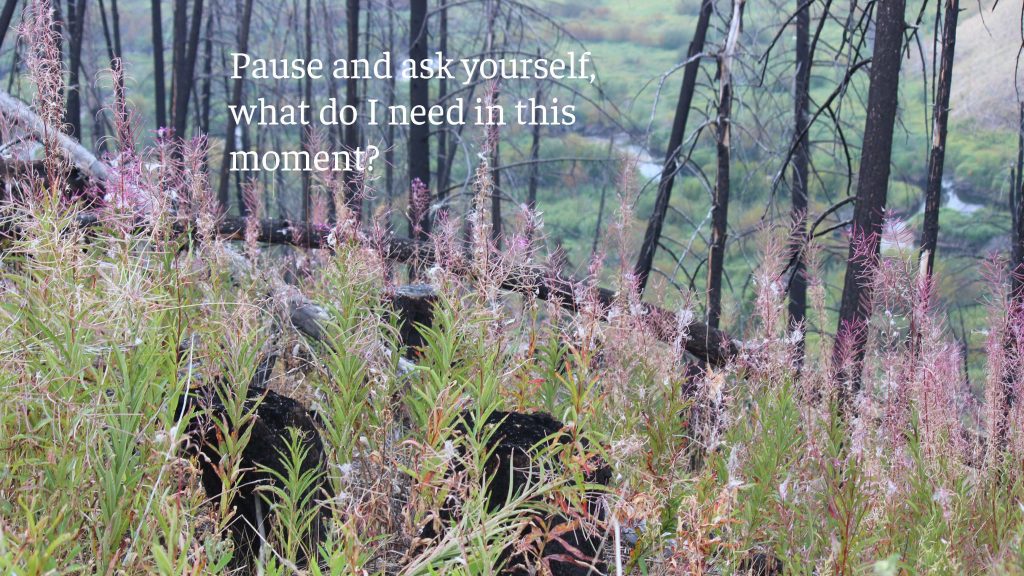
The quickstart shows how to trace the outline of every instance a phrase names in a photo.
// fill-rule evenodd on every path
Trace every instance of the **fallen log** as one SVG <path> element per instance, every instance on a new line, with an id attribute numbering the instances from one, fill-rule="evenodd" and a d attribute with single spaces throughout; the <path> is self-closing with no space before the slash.
<path id="1" fill-rule="evenodd" d="M 5 91 L 0 90 L 0 116 L 7 124 L 16 126 L 36 139 L 42 140 L 46 137 L 48 128 L 38 114 L 32 111 L 29 105 L 19 99 L 12 96 Z M 56 144 L 64 153 L 67 159 L 84 174 L 91 179 L 102 185 L 108 179 L 109 171 L 108 166 L 72 137 L 58 131 L 56 135 Z"/>
<path id="2" fill-rule="evenodd" d="M 0 158 L 0 180 L 11 182 L 30 182 L 34 179 L 42 180 L 46 177 L 45 164 L 42 160 L 19 160 L 4 158 Z M 66 186 L 67 184 L 66 197 L 70 199 L 85 199 L 92 202 L 86 205 L 95 206 L 94 198 L 86 196 L 89 189 L 90 178 L 77 166 L 73 166 L 67 175 Z M 19 195 L 15 193 L 11 196 L 16 199 Z"/>

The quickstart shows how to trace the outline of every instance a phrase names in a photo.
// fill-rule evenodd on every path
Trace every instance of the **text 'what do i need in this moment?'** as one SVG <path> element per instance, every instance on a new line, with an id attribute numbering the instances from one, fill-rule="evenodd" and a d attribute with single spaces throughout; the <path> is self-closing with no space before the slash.
<path id="1" fill-rule="evenodd" d="M 367 126 L 465 126 L 502 126 L 515 123 L 524 126 L 569 126 L 576 122 L 575 105 L 561 102 L 556 95 L 543 100 L 532 97 L 500 104 L 486 98 L 454 98 L 443 104 L 410 106 L 395 103 L 385 104 L 376 99 L 366 99 L 361 107 L 347 105 L 332 97 L 317 106 L 303 100 L 288 102 L 258 98 L 252 103 L 228 106 L 234 124 L 265 127 L 294 126 L 350 126 L 359 122 Z M 395 67 L 390 52 L 382 52 L 377 59 L 334 60 L 328 68 L 321 59 L 257 58 L 245 53 L 232 53 L 232 78 L 256 81 L 281 80 L 365 79 L 390 80 L 396 76 L 402 79 L 453 80 L 465 86 L 477 82 L 504 82 L 527 80 L 578 80 L 591 84 L 596 80 L 589 52 L 577 53 L 569 51 L 564 58 L 450 58 L 440 51 L 427 60 L 404 59 Z M 243 150 L 231 152 L 230 171 L 373 171 L 373 161 L 381 154 L 375 145 L 347 151 L 266 151 L 261 154 Z"/>

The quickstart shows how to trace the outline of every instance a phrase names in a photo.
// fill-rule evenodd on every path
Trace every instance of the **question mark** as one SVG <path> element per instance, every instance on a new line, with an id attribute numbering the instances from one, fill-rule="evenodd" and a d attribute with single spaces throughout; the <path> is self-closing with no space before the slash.
<path id="1" fill-rule="evenodd" d="M 367 156 L 366 167 L 367 171 L 372 171 L 373 169 L 372 162 L 380 156 L 380 151 L 378 147 L 374 145 L 369 145 L 366 149 Z"/>

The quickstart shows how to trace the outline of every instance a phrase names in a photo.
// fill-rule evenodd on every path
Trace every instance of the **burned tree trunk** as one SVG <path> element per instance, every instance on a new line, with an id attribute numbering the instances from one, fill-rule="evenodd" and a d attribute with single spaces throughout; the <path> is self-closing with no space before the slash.
<path id="1" fill-rule="evenodd" d="M 430 127 L 424 123 L 409 126 L 408 151 L 408 163 L 409 183 L 419 179 L 429 196 L 430 182 L 430 148 L 429 143 Z M 409 58 L 420 63 L 428 58 L 427 47 L 427 0 L 410 0 L 410 24 L 409 29 L 410 39 Z M 427 79 L 420 74 L 414 74 L 410 79 L 410 105 L 414 108 L 418 106 L 425 110 L 429 105 L 429 88 Z M 426 238 L 430 231 L 431 224 L 428 209 L 418 226 L 420 238 Z"/>
<path id="2" fill-rule="evenodd" d="M 81 120 L 81 95 L 80 76 L 86 5 L 86 0 L 77 0 L 77 2 L 68 2 L 70 36 L 69 47 L 69 79 L 64 121 L 68 128 L 68 134 L 75 138 L 81 138 L 82 125 Z"/>
<path id="3" fill-rule="evenodd" d="M 17 0 L 5 0 L 2 12 L 0 12 L 0 48 L 2 48 L 7 32 L 12 29 L 11 23 L 17 6 Z"/>
<path id="4" fill-rule="evenodd" d="M 311 214 L 312 174 L 308 171 L 303 171 L 301 175 L 302 195 L 302 217 L 304 222 L 309 222 Z M 312 0 L 305 0 L 305 11 L 304 50 L 307 61 L 312 59 L 313 42 L 312 35 Z M 304 102 L 312 108 L 312 78 L 306 76 L 300 83 Z M 307 126 L 299 126 L 301 150 L 309 151 L 312 138 L 311 127 Z"/>
<path id="5" fill-rule="evenodd" d="M 447 194 L 448 180 L 445 167 L 448 163 L 448 126 L 441 126 L 437 132 L 437 146 L 436 169 L 437 193 L 436 197 L 439 204 L 443 203 Z M 447 0 L 439 0 L 438 15 L 439 21 L 438 30 L 438 49 L 443 55 L 448 53 L 448 13 Z M 447 79 L 442 77 L 438 79 L 438 102 L 444 104 L 447 98 Z"/>
<path id="6" fill-rule="evenodd" d="M 118 43 L 115 39 L 115 35 L 112 29 L 110 20 L 108 20 L 107 11 L 105 5 L 104 0 L 98 0 L 98 4 L 101 20 L 103 34 L 108 56 L 112 66 L 114 66 L 116 61 L 121 57 L 121 53 L 119 52 Z"/>
<path id="7" fill-rule="evenodd" d="M 188 0 L 175 0 L 173 6 L 172 31 L 172 74 L 171 97 L 171 127 L 175 129 L 174 136 L 181 137 L 177 130 L 179 116 L 178 112 L 181 100 L 187 97 L 187 91 L 182 91 L 185 85 L 187 33 L 187 8 Z"/>
<path id="8" fill-rule="evenodd" d="M 347 28 L 348 58 L 351 63 L 358 57 L 358 46 L 360 7 L 359 0 L 347 0 Z M 349 209 L 354 212 L 354 217 L 358 221 L 361 210 L 361 198 L 357 198 L 360 191 L 356 189 L 357 183 L 360 179 L 355 172 L 345 172 L 346 192 L 345 198 Z M 346 105 L 354 109 L 359 107 L 358 78 L 348 78 L 346 82 Z M 359 128 L 355 123 L 345 127 L 345 148 L 351 151 L 360 147 L 360 141 Z"/>
<path id="9" fill-rule="evenodd" d="M 712 237 L 709 253 L 707 291 L 707 325 L 716 330 L 719 326 L 721 314 L 722 281 L 728 222 L 728 208 L 730 187 L 731 133 L 731 121 L 733 82 L 731 71 L 732 61 L 738 40 L 743 11 L 744 0 L 734 0 L 729 33 L 725 46 L 719 58 L 719 77 L 720 87 L 717 123 L 717 176 L 712 207 Z"/>
<path id="10" fill-rule="evenodd" d="M 213 24 L 214 20 L 213 15 L 215 6 L 211 6 L 211 9 L 207 11 L 205 29 L 206 33 L 204 41 L 203 71 L 200 92 L 200 100 L 199 104 L 200 114 L 199 123 L 201 131 L 205 134 L 209 134 L 210 126 L 211 98 L 213 40 Z"/>
<path id="11" fill-rule="evenodd" d="M 489 169 L 491 180 L 490 194 L 491 238 L 495 246 L 500 249 L 502 241 L 502 215 L 501 192 L 500 151 L 500 139 L 498 126 L 491 117 L 491 110 L 499 106 L 500 88 L 499 83 L 493 83 L 490 96 L 485 98 L 488 120 L 486 131 L 487 142 L 484 148 L 489 148 Z M 500 57 L 495 52 L 495 22 L 498 16 L 499 3 L 490 1 L 486 3 L 488 14 L 487 29 L 485 41 L 485 53 L 490 57 Z"/>
<path id="12" fill-rule="evenodd" d="M 236 132 L 237 126 L 233 117 L 229 113 L 225 133 L 224 151 L 218 188 L 218 199 L 222 209 L 226 209 L 229 203 L 229 187 L 230 183 L 229 174 L 230 159 L 236 143 Z M 253 0 L 244 0 L 238 39 L 239 52 L 247 52 L 253 4 Z M 232 106 L 240 106 L 242 97 L 243 78 L 235 78 L 233 83 L 230 104 Z"/>
<path id="13" fill-rule="evenodd" d="M 655 253 L 659 242 L 664 221 L 667 213 L 675 176 L 680 167 L 680 157 L 689 113 L 696 85 L 696 80 L 700 62 L 699 56 L 703 51 L 713 6 L 712 0 L 702 0 L 700 11 L 693 38 L 689 46 L 684 74 L 665 160 L 660 179 L 655 205 L 651 215 L 635 268 L 635 275 L 638 289 L 642 294 L 652 269 Z"/>
<path id="14" fill-rule="evenodd" d="M 1019 348 L 1020 337 L 1024 337 L 1019 320 L 1024 314 L 1024 189 L 1020 188 L 1021 176 L 1021 167 L 1024 163 L 1024 103 L 1020 103 L 1020 122 L 1018 140 L 1018 164 L 1011 174 L 1009 201 L 1012 222 L 1011 237 L 1010 274 L 1010 287 L 1007 300 L 1008 309 L 1004 326 L 1003 345 L 1007 357 L 1012 357 Z M 1006 450 L 1013 429 L 1012 416 L 1014 406 L 1019 399 L 1015 393 L 1019 379 L 1024 378 L 1024 372 L 1012 362 L 1008 362 L 1003 372 L 997 398 L 999 404 L 998 421 L 990 423 L 991 429 L 993 453 L 1000 453 Z"/>
<path id="15" fill-rule="evenodd" d="M 394 123 L 388 122 L 386 129 L 386 147 L 384 152 L 385 170 L 386 201 L 389 212 L 393 204 L 395 160 L 395 130 Z M 387 16 L 387 50 L 394 54 L 395 40 L 394 19 L 394 0 L 387 0 L 386 6 Z M 389 108 L 395 104 L 396 88 L 395 73 L 390 73 L 387 82 L 387 88 L 386 102 Z"/>
<path id="16" fill-rule="evenodd" d="M 118 4 L 118 0 L 111 0 L 111 19 L 113 34 L 113 39 L 117 58 L 123 58 L 122 39 L 120 25 L 120 18 Z"/>
<path id="17" fill-rule="evenodd" d="M 198 52 L 203 9 L 203 0 L 195 0 L 185 43 L 183 57 L 183 64 L 180 69 L 176 66 L 177 79 L 174 84 L 174 132 L 177 138 L 185 140 L 188 122 L 188 108 L 190 96 L 193 90 L 195 65 Z"/>
<path id="18" fill-rule="evenodd" d="M 534 123 L 531 130 L 531 145 L 529 154 L 531 163 L 528 180 L 527 201 L 527 207 L 532 212 L 536 212 L 537 194 L 539 183 L 539 159 L 541 128 L 540 123 Z M 535 102 L 541 102 L 542 92 L 538 85 L 535 95 Z"/>
<path id="19" fill-rule="evenodd" d="M 500 249 L 502 245 L 502 206 L 501 199 L 500 140 L 497 126 L 492 126 L 487 128 L 489 130 L 492 150 L 489 165 L 492 181 L 490 193 L 491 207 L 491 237 L 496 248 Z M 496 90 L 493 99 L 493 104 L 497 105 L 499 94 Z"/>
<path id="20" fill-rule="evenodd" d="M 927 181 L 925 192 L 925 204 L 924 221 L 921 242 L 921 257 L 926 258 L 926 271 L 929 276 L 933 273 L 939 226 L 939 214 L 942 190 L 942 184 L 948 123 L 949 107 L 959 6 L 959 0 L 945 0 L 945 13 L 941 43 L 941 61 L 938 78 L 936 98 L 933 110 L 932 143 L 929 159 Z"/>
<path id="21" fill-rule="evenodd" d="M 1020 122 L 1018 142 L 1018 160 L 1015 181 L 1011 184 L 1016 187 L 1011 195 L 1011 199 L 1015 199 L 1015 205 L 1011 204 L 1011 209 L 1014 215 L 1013 220 L 1014 228 L 1012 232 L 1013 244 L 1011 270 L 1011 278 L 1012 294 L 1016 301 L 1021 302 L 1024 306 L 1024 103 L 1020 104 Z"/>
<path id="22" fill-rule="evenodd" d="M 905 0 L 879 0 L 876 4 L 876 30 L 868 96 L 867 112 L 851 237 L 837 330 L 837 341 L 833 353 L 833 367 L 841 392 L 855 394 L 860 388 L 867 336 L 866 328 L 872 311 L 872 290 L 869 278 L 874 257 L 878 257 L 889 180 L 892 143 L 898 99 L 900 60 L 903 42 Z"/>
<path id="23" fill-rule="evenodd" d="M 167 126 L 166 109 L 166 98 L 163 35 L 162 28 L 161 0 L 151 0 L 151 17 L 154 63 L 154 81 L 156 122 L 158 130 Z"/>
<path id="24" fill-rule="evenodd" d="M 297 561 L 303 565 L 316 556 L 318 548 L 327 536 L 328 507 L 319 506 L 317 501 L 326 484 L 326 458 L 316 415 L 299 402 L 265 387 L 278 357 L 272 354 L 262 358 L 246 391 L 243 410 L 254 415 L 240 424 L 232 422 L 215 384 L 186 390 L 179 399 L 173 416 L 176 420 L 192 412 L 197 417 L 189 419 L 185 432 L 191 439 L 182 446 L 183 455 L 197 459 L 203 487 L 208 497 L 216 502 L 224 494 L 223 471 L 216 463 L 221 461 L 223 438 L 228 432 L 247 437 L 238 465 L 240 472 L 234 483 L 230 494 L 232 517 L 229 525 L 235 548 L 233 563 L 241 568 L 256 562 L 266 525 L 274 513 L 276 496 L 265 488 L 278 482 L 275 476 L 285 476 L 289 470 L 289 447 L 293 433 L 297 433 L 304 454 L 300 463 L 300 473 L 312 475 L 313 480 L 301 495 L 302 507 L 316 510 L 305 532 Z"/>
<path id="25" fill-rule="evenodd" d="M 796 142 L 793 152 L 793 162 L 791 196 L 791 212 L 794 240 L 792 251 L 794 266 L 789 286 L 788 321 L 791 331 L 802 326 L 806 318 L 807 300 L 807 282 L 803 255 L 807 237 L 808 182 L 810 157 L 808 129 L 810 71 L 813 57 L 810 53 L 810 5 L 797 0 L 796 29 L 796 74 L 794 86 L 794 131 Z M 802 362 L 803 352 L 803 337 L 799 343 L 799 356 Z"/>

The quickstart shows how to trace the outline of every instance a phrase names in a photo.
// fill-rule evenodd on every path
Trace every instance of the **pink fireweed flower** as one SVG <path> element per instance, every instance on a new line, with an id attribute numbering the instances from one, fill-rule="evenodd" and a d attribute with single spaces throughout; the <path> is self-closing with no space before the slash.
<path id="1" fill-rule="evenodd" d="M 409 219 L 412 224 L 415 237 L 419 237 L 423 231 L 423 225 L 430 209 L 431 199 L 431 194 L 425 183 L 416 177 L 411 184 L 411 188 L 409 210 Z"/>
<path id="2" fill-rule="evenodd" d="M 32 0 L 27 6 L 19 31 L 26 48 L 24 56 L 30 79 L 36 86 L 34 105 L 43 125 L 44 163 L 49 191 L 47 196 L 56 200 L 66 181 L 66 162 L 59 152 L 58 135 L 63 132 L 64 90 L 62 60 L 59 45 L 60 32 L 54 20 L 52 6 L 48 0 Z"/>

